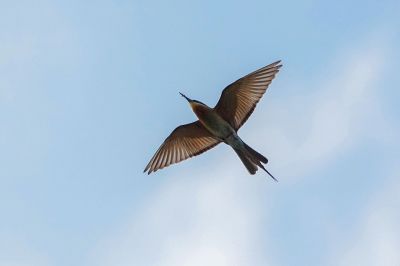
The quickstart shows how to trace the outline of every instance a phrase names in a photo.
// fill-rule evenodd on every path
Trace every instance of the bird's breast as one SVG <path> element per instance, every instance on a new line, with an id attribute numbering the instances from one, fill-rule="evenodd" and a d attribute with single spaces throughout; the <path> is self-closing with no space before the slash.
<path id="1" fill-rule="evenodd" d="M 220 139 L 224 140 L 229 136 L 237 132 L 235 132 L 235 131 L 228 122 L 227 122 L 213 110 L 213 109 L 201 106 L 196 106 L 193 110 L 196 115 L 199 119 L 199 120 L 206 129 L 215 136 Z"/>

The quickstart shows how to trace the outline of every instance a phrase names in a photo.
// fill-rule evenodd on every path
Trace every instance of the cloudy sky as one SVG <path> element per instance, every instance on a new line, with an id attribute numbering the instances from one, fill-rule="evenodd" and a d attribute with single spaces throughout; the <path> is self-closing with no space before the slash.
<path id="1" fill-rule="evenodd" d="M 218 265 L 317 265 L 400 265 L 400 139 L 400 74 L 400 36 L 399 1 L 249 1 L 0 1 L 0 266 L 33 266 Z M 178 125 L 196 120 L 194 115 L 178 91 L 213 106 L 225 86 L 246 74 L 279 59 L 283 60 L 283 67 L 251 117 L 239 133 L 248 144 L 269 158 L 268 169 L 280 180 L 277 184 L 263 172 L 251 177 L 233 151 L 224 144 L 198 157 L 170 167 L 149 176 L 141 172 L 163 139 Z"/>

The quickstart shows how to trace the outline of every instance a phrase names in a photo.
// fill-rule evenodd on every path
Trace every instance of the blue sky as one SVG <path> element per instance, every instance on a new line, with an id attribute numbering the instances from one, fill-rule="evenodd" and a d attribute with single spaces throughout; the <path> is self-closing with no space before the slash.
<path id="1" fill-rule="evenodd" d="M 400 26 L 398 1 L 304 1 L 300 2 L 278 1 L 0 1 L 0 266 L 73 265 L 366 265 L 399 265 L 400 227 L 399 107 Z M 148 176 L 141 172 L 159 145 L 177 125 L 193 121 L 195 117 L 178 91 L 213 106 L 224 87 L 238 78 L 278 59 L 283 60 L 283 67 L 254 113 L 239 133 L 246 142 L 269 158 L 268 169 L 280 180 L 277 184 L 261 172 L 251 177 L 232 150 L 224 144 L 202 155 Z"/>

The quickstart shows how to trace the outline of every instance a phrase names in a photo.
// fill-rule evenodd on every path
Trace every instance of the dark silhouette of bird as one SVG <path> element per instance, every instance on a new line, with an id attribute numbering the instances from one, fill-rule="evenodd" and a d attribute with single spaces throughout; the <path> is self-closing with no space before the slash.
<path id="1" fill-rule="evenodd" d="M 250 147 L 238 136 L 237 132 L 242 125 L 246 122 L 282 65 L 278 61 L 257 70 L 241 78 L 229 85 L 224 89 L 218 102 L 214 108 L 210 108 L 205 104 L 199 101 L 191 99 L 180 93 L 189 103 L 198 120 L 194 122 L 177 127 L 166 139 L 157 151 L 143 171 L 149 174 L 170 165 L 200 154 L 210 149 L 223 142 L 232 147 L 251 175 L 255 174 L 259 166 L 266 172 L 276 181 L 275 177 L 270 174 L 263 165 L 268 163 L 268 159 Z"/>

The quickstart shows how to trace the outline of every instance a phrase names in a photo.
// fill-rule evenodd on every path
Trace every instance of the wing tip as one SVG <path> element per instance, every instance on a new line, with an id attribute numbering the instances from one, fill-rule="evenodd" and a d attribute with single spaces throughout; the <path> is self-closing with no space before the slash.
<path id="1" fill-rule="evenodd" d="M 282 60 L 278 60 L 260 69 L 255 71 L 256 72 L 261 71 L 259 70 L 268 71 L 274 71 L 278 72 L 278 70 L 284 65 L 280 62 L 282 62 Z M 253 71 L 251 74 L 248 75 L 250 75 L 254 73 Z"/>
<path id="2" fill-rule="evenodd" d="M 280 68 L 283 66 L 282 61 L 283 60 L 278 60 L 272 64 L 274 65 L 274 66 L 279 69 Z"/>
<path id="3" fill-rule="evenodd" d="M 147 170 L 149 169 L 146 169 L 142 172 L 145 173 L 147 173 L 148 176 L 151 172 Z"/>

